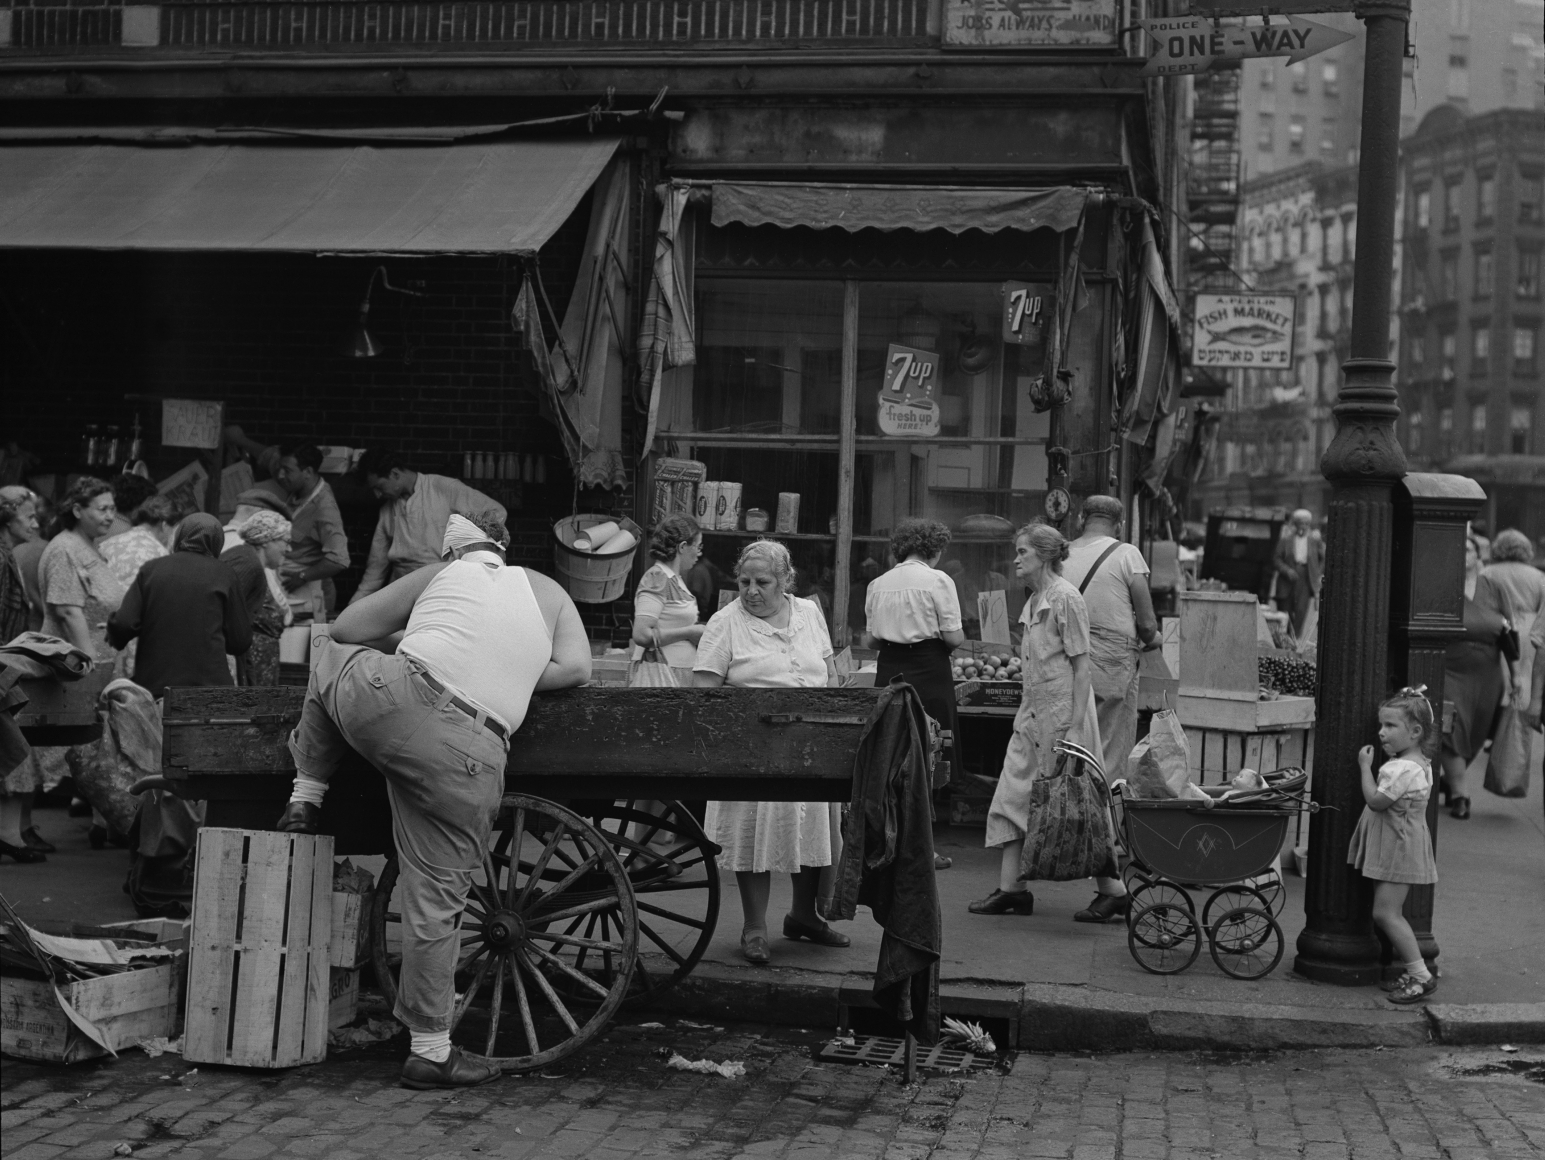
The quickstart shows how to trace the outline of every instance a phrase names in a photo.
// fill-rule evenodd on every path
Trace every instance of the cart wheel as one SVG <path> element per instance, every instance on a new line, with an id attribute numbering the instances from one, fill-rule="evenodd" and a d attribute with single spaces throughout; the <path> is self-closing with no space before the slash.
<path id="1" fill-rule="evenodd" d="M 540 798 L 508 793 L 500 803 L 483 866 L 476 872 L 460 925 L 460 948 L 452 1026 L 454 1039 L 500 1063 L 506 1071 L 534 1070 L 569 1056 L 599 1035 L 624 1001 L 637 952 L 638 929 L 636 904 L 629 878 L 609 841 L 576 813 Z M 372 959 L 379 984 L 389 1003 L 395 1005 L 401 941 L 401 912 L 392 908 L 400 864 L 393 853 L 379 877 L 372 904 Z M 593 919 L 600 935 L 574 935 L 575 926 Z M 581 1009 L 559 992 L 585 992 L 590 1001 Z"/>
<path id="2" fill-rule="evenodd" d="M 1254 887 L 1239 883 L 1224 886 L 1217 889 L 1207 899 L 1202 912 L 1202 925 L 1205 930 L 1211 930 L 1216 917 L 1235 909 L 1253 907 L 1271 912 L 1271 908 L 1266 897 Z"/>
<path id="3" fill-rule="evenodd" d="M 634 966 L 626 1001 L 631 1005 L 647 1004 L 692 971 L 709 947 L 719 913 L 721 887 L 716 860 L 721 848 L 709 841 L 694 816 L 678 801 L 659 802 L 664 811 L 656 815 L 646 799 L 629 799 L 584 807 L 583 812 L 612 847 L 628 874 L 637 901 L 640 954 Z M 591 939 L 605 919 L 586 917 L 580 935 Z M 573 998 L 584 1003 L 593 1001 L 589 991 L 577 988 Z"/>
<path id="4" fill-rule="evenodd" d="M 1152 973 L 1164 975 L 1179 973 L 1191 966 L 1199 955 L 1201 944 L 1200 932 L 1192 910 L 1173 903 L 1160 902 L 1142 908 L 1133 915 L 1129 922 L 1129 950 L 1142 967 Z"/>
<path id="5" fill-rule="evenodd" d="M 1144 907 L 1162 903 L 1179 907 L 1194 915 L 1195 911 L 1193 899 L 1183 887 L 1167 879 L 1155 878 L 1139 882 L 1130 892 L 1131 899 L 1128 911 L 1129 926 L 1135 914 Z"/>
<path id="6" fill-rule="evenodd" d="M 1265 910 L 1250 906 L 1226 910 L 1210 929 L 1210 953 L 1223 973 L 1238 979 L 1251 980 L 1263 978 L 1278 966 L 1284 951 L 1284 939 L 1277 921 Z"/>

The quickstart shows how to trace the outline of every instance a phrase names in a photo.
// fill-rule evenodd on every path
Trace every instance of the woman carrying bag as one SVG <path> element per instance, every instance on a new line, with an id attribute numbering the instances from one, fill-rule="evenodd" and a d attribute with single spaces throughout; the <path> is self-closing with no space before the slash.
<path id="1" fill-rule="evenodd" d="M 987 820 L 984 845 L 1002 849 L 998 887 L 985 898 L 969 904 L 972 914 L 1033 914 L 1034 899 L 1020 874 L 1027 836 L 1039 831 L 1039 821 L 1031 808 L 1032 788 L 1037 779 L 1053 776 L 1058 764 L 1055 746 L 1060 741 L 1074 742 L 1092 755 L 1103 751 L 1092 686 L 1087 609 L 1078 591 L 1060 575 L 1069 552 L 1067 539 L 1049 525 L 1028 525 L 1015 538 L 1016 573 L 1031 590 L 1020 619 L 1023 627 L 1020 650 L 1024 665 L 1023 696 Z M 1126 888 L 1118 876 L 1096 878 L 1098 893 L 1090 907 L 1074 916 L 1081 921 L 1104 921 L 1127 910 Z"/>
<path id="2" fill-rule="evenodd" d="M 702 533 L 696 521 L 687 515 L 677 513 L 665 517 L 652 531 L 647 549 L 654 562 L 641 579 L 635 594 L 635 613 L 631 640 L 645 651 L 644 660 L 649 661 L 649 651 L 654 650 L 658 661 L 675 669 L 692 670 L 699 641 L 706 627 L 698 622 L 699 606 L 683 578 L 702 554 Z M 635 673 L 635 685 L 640 684 Z"/>

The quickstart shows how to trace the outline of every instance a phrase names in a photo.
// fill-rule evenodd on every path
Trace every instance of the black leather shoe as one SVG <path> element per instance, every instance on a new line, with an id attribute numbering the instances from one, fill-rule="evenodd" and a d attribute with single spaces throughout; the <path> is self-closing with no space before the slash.
<path id="1" fill-rule="evenodd" d="M 310 834 L 317 834 L 319 830 L 320 807 L 311 803 L 293 801 L 287 804 L 275 827 L 278 832 Z"/>
<path id="2" fill-rule="evenodd" d="M 823 923 L 821 927 L 813 927 L 803 923 L 790 916 L 786 916 L 783 923 L 783 934 L 786 939 L 794 940 L 805 939 L 823 946 L 842 948 L 848 946 L 852 943 L 849 937 L 834 930 Z"/>
<path id="3" fill-rule="evenodd" d="M 746 960 L 754 964 L 761 965 L 769 963 L 771 957 L 766 938 L 761 935 L 743 935 L 741 942 L 741 953 Z"/>
<path id="4" fill-rule="evenodd" d="M 9 856 L 19 863 L 40 863 L 46 861 L 46 855 L 41 851 L 32 848 L 26 845 L 17 846 L 0 840 L 0 856 Z"/>
<path id="5" fill-rule="evenodd" d="M 1094 923 L 1105 923 L 1125 918 L 1130 910 L 1130 895 L 1115 896 L 1098 893 L 1090 906 L 1075 913 L 1074 920 L 1079 922 Z"/>
<path id="6" fill-rule="evenodd" d="M 1450 816 L 1458 820 L 1465 820 L 1471 817 L 1471 802 L 1469 797 L 1463 796 L 1455 796 L 1450 799 Z"/>
<path id="7" fill-rule="evenodd" d="M 1033 915 L 1034 899 L 1029 890 L 1009 892 L 996 889 L 984 899 L 971 902 L 967 908 L 971 913 L 990 915 L 1012 914 Z"/>
<path id="8" fill-rule="evenodd" d="M 35 826 L 22 831 L 22 836 L 26 846 L 45 854 L 57 852 L 56 846 L 41 837 Z"/>
<path id="9" fill-rule="evenodd" d="M 403 1068 L 400 1081 L 401 1086 L 417 1090 L 426 1090 L 473 1087 L 499 1078 L 502 1073 L 500 1066 L 487 1057 L 464 1051 L 456 1046 L 452 1046 L 446 1062 L 437 1063 L 418 1055 L 410 1055 Z M 291 803 L 305 805 L 309 803 Z"/>

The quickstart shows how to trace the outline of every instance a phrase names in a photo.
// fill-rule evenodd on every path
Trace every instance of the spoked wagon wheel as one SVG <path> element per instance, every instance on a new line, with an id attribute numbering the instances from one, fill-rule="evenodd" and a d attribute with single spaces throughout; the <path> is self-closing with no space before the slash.
<path id="1" fill-rule="evenodd" d="M 1200 932 L 1193 910 L 1174 903 L 1161 902 L 1138 909 L 1129 919 L 1129 950 L 1140 965 L 1154 974 L 1175 974 L 1187 969 L 1199 955 L 1201 944 Z"/>
<path id="2" fill-rule="evenodd" d="M 716 861 L 720 848 L 708 840 L 694 816 L 679 802 L 626 799 L 614 802 L 575 804 L 613 848 L 626 870 L 638 905 L 639 950 L 626 1000 L 631 1005 L 646 1005 L 689 973 L 705 954 L 714 932 L 719 911 L 721 886 Z M 606 915 L 591 915 L 573 920 L 566 932 L 588 938 L 608 938 Z M 582 969 L 601 972 L 596 976 L 604 981 L 605 965 L 589 962 Z M 581 988 L 573 993 L 578 1002 L 592 1002 L 591 992 Z"/>
<path id="3" fill-rule="evenodd" d="M 1284 951 L 1284 939 L 1280 928 L 1275 920 L 1266 910 L 1250 906 L 1229 909 L 1219 917 L 1209 931 L 1210 953 L 1221 970 L 1236 979 L 1251 980 L 1263 978 L 1278 966 Z"/>
<path id="4" fill-rule="evenodd" d="M 530 1070 L 551 1064 L 579 1050 L 603 1030 L 625 999 L 637 951 L 638 931 L 635 899 L 629 879 L 610 842 L 573 811 L 539 798 L 513 793 L 503 797 L 481 869 L 476 872 L 461 923 L 452 1035 L 469 1049 L 495 1058 L 508 1071 Z M 372 958 L 378 981 L 389 1003 L 395 1003 L 402 931 L 401 910 L 392 897 L 400 868 L 396 854 L 389 857 L 374 891 L 372 913 Z M 576 920 L 584 922 L 594 915 L 604 933 L 593 937 L 570 933 Z M 589 1002 L 579 1006 L 571 996 L 586 993 Z"/>
<path id="5" fill-rule="evenodd" d="M 1265 896 L 1254 887 L 1241 883 L 1221 887 L 1211 894 L 1204 906 L 1202 914 L 1202 928 L 1211 931 L 1215 918 L 1233 909 L 1252 907 L 1271 912 L 1271 908 Z"/>

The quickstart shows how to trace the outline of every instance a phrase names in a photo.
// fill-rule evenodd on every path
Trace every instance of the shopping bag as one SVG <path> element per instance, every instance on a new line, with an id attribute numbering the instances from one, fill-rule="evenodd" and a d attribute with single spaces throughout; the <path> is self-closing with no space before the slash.
<path id="1" fill-rule="evenodd" d="M 639 661 L 634 666 L 629 678 L 629 688 L 676 688 L 684 685 L 677 670 L 665 662 L 657 631 L 653 635 L 654 644 L 644 649 Z"/>
<path id="2" fill-rule="evenodd" d="M 1171 799 L 1186 796 L 1191 781 L 1188 745 L 1183 729 L 1172 711 L 1164 710 L 1154 714 L 1148 736 L 1134 748 L 1128 762 L 1128 782 L 1135 797 L 1146 799 Z"/>
<path id="3" fill-rule="evenodd" d="M 1529 763 L 1532 738 L 1532 731 L 1517 708 L 1509 706 L 1499 710 L 1497 724 L 1493 733 L 1489 759 L 1484 781 L 1484 788 L 1495 795 L 1508 798 L 1523 798 L 1527 796 L 1530 776 Z"/>
<path id="4" fill-rule="evenodd" d="M 1095 876 L 1114 877 L 1118 874 L 1112 851 L 1113 835 L 1105 777 L 1092 757 L 1058 745 L 1055 769 L 1047 776 L 1038 776 L 1031 786 L 1026 837 L 1020 861 L 1020 878 L 1028 880 L 1071 881 Z"/>

